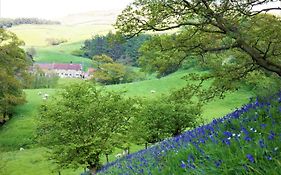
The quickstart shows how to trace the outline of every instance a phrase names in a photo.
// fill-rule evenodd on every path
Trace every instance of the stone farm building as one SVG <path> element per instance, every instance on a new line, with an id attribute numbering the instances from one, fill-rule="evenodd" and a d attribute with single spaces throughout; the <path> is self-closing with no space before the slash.
<path id="1" fill-rule="evenodd" d="M 75 64 L 69 63 L 71 64 L 55 63 L 51 64 L 49 63 L 35 63 L 33 66 L 33 68 L 38 68 L 42 70 L 45 74 L 46 75 L 53 73 L 57 74 L 60 78 L 84 78 L 85 74 L 83 71 L 83 68 L 81 64 Z"/>

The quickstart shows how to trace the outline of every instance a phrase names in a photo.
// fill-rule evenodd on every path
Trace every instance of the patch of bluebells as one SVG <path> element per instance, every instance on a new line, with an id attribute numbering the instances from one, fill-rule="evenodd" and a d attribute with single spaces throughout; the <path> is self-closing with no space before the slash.
<path id="1" fill-rule="evenodd" d="M 281 92 L 273 96 L 264 99 L 258 98 L 250 103 L 221 118 L 215 119 L 210 123 L 186 132 L 176 137 L 167 139 L 153 146 L 148 149 L 137 152 L 115 161 L 107 164 L 99 171 L 99 174 L 114 174 L 122 175 L 145 174 L 149 175 L 156 174 L 219 174 L 227 172 L 231 169 L 242 174 L 255 174 L 255 171 L 265 174 L 270 174 L 275 171 L 278 164 L 276 160 L 280 160 L 281 155 L 280 151 L 281 139 Z M 261 166 L 266 166 L 266 169 Z"/>

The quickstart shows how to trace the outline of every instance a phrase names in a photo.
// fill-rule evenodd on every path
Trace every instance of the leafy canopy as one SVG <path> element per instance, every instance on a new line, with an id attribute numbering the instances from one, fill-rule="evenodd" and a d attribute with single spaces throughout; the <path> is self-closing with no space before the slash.
<path id="1" fill-rule="evenodd" d="M 25 102 L 25 98 L 24 94 L 22 90 L 28 84 L 29 80 L 28 66 L 31 62 L 26 57 L 25 51 L 19 47 L 25 44 L 21 41 L 12 33 L 2 29 L 0 29 L 0 85 L 1 83 L 0 90 L 0 122 L 2 117 L 4 117 L 4 119 L 12 114 L 12 110 L 15 105 L 21 104 Z"/>
<path id="2" fill-rule="evenodd" d="M 239 1 L 223 0 L 184 0 L 180 1 L 170 0 L 135 0 L 132 4 L 125 9 L 119 17 L 115 25 L 119 32 L 131 37 L 138 35 L 143 32 L 148 31 L 165 31 L 177 29 L 174 35 L 162 34 L 155 37 L 141 48 L 142 56 L 139 62 L 149 70 L 157 70 L 160 75 L 165 75 L 176 70 L 185 60 L 196 57 L 198 62 L 202 65 L 210 69 L 207 76 L 191 76 L 198 80 L 213 78 L 214 82 L 212 92 L 223 92 L 232 89 L 238 89 L 240 81 L 247 81 L 249 77 L 258 80 L 260 75 L 264 77 L 270 77 L 280 81 L 281 71 L 281 44 L 281 32 L 280 17 L 275 16 L 263 13 L 281 9 L 280 7 L 258 8 L 270 2 L 277 2 L 277 0 L 254 0 L 250 1 L 244 0 Z"/>
<path id="3" fill-rule="evenodd" d="M 129 98 L 125 98 L 121 95 L 115 92 L 113 93 L 97 87 L 90 83 L 83 83 L 70 86 L 60 93 L 60 95 L 42 106 L 40 112 L 40 124 L 38 128 L 39 141 L 43 145 L 51 148 L 52 152 L 51 158 L 61 167 L 79 167 L 83 166 L 95 170 L 99 168 L 101 164 L 100 160 L 100 156 L 112 151 L 122 140 L 123 136 L 126 132 L 129 122 L 129 121 L 136 111 L 137 107 L 131 104 L 137 103 Z"/>

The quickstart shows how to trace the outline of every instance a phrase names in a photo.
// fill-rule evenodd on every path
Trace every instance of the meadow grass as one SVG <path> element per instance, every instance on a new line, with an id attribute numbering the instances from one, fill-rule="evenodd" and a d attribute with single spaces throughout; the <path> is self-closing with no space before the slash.
<path id="1" fill-rule="evenodd" d="M 71 63 L 82 64 L 83 66 L 84 71 L 87 71 L 89 67 L 92 67 L 92 60 L 91 60 L 87 58 L 75 56 L 70 54 L 69 52 L 72 52 L 68 49 L 70 49 L 67 45 L 62 46 L 61 45 L 59 50 L 55 47 L 49 47 L 43 48 L 45 47 L 38 48 L 36 49 L 37 53 L 34 59 L 36 62 L 41 63 Z M 64 46 L 66 47 L 66 50 L 64 50 Z"/>
<path id="2" fill-rule="evenodd" d="M 36 126 L 37 110 L 40 105 L 44 102 L 42 98 L 42 96 L 38 95 L 39 92 L 46 93 L 50 95 L 54 94 L 55 90 L 51 89 L 38 89 L 34 90 L 25 90 L 25 91 L 27 98 L 27 103 L 23 105 L 16 108 L 16 115 L 9 121 L 5 125 L 0 128 L 0 151 L 7 150 L 17 150 L 21 148 L 19 147 L 32 147 L 34 144 L 34 137 Z"/>
<path id="3" fill-rule="evenodd" d="M 52 170 L 55 168 L 50 161 L 45 158 L 48 149 L 39 147 L 34 140 L 37 120 L 38 108 L 43 102 L 42 97 L 38 95 L 38 92 L 47 93 L 51 96 L 55 94 L 59 89 L 37 89 L 35 90 L 25 90 L 27 97 L 27 103 L 16 108 L 16 116 L 12 119 L 0 129 L 0 141 L 1 161 L 0 169 L 4 166 L 2 175 L 10 175 L 27 174 L 31 175 L 36 174 L 45 175 L 52 174 Z M 117 91 L 125 91 L 125 95 L 130 96 L 141 96 L 149 98 L 154 98 L 152 97 L 162 93 L 167 93 L 171 90 L 176 90 L 184 86 L 186 83 L 182 78 L 185 74 L 194 70 L 185 71 L 179 71 L 169 76 L 160 79 L 152 78 L 149 80 L 125 84 L 106 86 L 107 89 Z M 215 117 L 218 117 L 227 113 L 233 109 L 240 106 L 245 102 L 246 104 L 248 97 L 252 94 L 246 91 L 240 91 L 227 95 L 226 99 L 220 100 L 218 99 L 204 107 L 203 118 L 208 121 Z M 83 81 L 79 79 L 60 79 L 57 88 L 62 88 L 66 85 L 70 85 L 73 83 L 79 83 Z M 77 174 L 84 170 L 73 170 L 69 169 L 62 172 L 62 175 L 66 174 L 67 175 Z M 131 152 L 135 152 L 144 148 L 144 145 L 132 145 L 130 148 Z M 113 154 L 109 156 L 109 161 L 115 161 L 115 155 L 123 151 L 119 149 L 116 149 Z M 27 148 L 22 152 L 19 151 L 20 147 Z M 102 156 L 102 163 L 106 162 L 105 156 Z M 157 93 L 151 94 L 150 90 L 155 90 Z M 54 174 L 58 174 L 56 170 Z"/>

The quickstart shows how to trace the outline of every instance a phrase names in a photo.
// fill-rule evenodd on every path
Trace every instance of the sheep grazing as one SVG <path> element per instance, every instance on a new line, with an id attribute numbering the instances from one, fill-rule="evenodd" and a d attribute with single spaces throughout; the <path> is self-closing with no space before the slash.
<path id="1" fill-rule="evenodd" d="M 41 96 L 42 94 L 41 90 L 40 92 L 39 90 L 38 95 Z"/>
<path id="2" fill-rule="evenodd" d="M 127 149 L 125 150 L 121 153 L 116 154 L 115 157 L 116 158 L 120 158 L 125 156 L 129 154 L 129 150 Z"/>
<path id="3" fill-rule="evenodd" d="M 21 146 L 20 151 L 24 151 L 24 147 L 23 149 Z"/>
<path id="4" fill-rule="evenodd" d="M 123 155 L 120 153 L 119 153 L 115 155 L 115 158 L 121 158 Z"/>
<path id="5" fill-rule="evenodd" d="M 43 99 L 45 98 L 45 100 L 48 99 L 49 95 L 48 94 L 44 94 Z"/>
<path id="6" fill-rule="evenodd" d="M 128 155 L 129 151 L 128 149 L 127 149 L 123 151 L 122 155 L 124 156 Z"/>
<path id="7" fill-rule="evenodd" d="M 151 90 L 150 93 L 156 93 L 156 91 L 155 90 Z"/>

